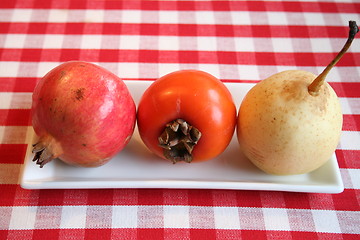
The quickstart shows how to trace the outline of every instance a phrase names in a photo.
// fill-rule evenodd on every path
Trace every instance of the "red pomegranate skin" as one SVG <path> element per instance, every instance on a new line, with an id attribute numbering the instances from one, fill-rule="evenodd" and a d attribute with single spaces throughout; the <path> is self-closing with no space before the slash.
<path id="1" fill-rule="evenodd" d="M 131 95 L 123 81 L 118 77 L 104 68 L 87 62 L 71 61 L 62 64 L 51 70 L 38 82 L 33 93 L 32 101 L 32 122 L 35 133 L 39 136 L 40 142 L 48 148 L 54 156 L 69 164 L 87 167 L 99 166 L 107 162 L 116 154 L 124 148 L 132 136 L 136 119 L 136 107 Z"/>

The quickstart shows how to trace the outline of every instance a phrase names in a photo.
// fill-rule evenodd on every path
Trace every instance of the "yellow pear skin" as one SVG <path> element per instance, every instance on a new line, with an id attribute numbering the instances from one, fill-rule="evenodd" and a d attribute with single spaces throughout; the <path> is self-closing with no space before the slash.
<path id="1" fill-rule="evenodd" d="M 338 144 L 342 128 L 343 117 L 340 104 L 337 95 L 328 83 L 324 82 L 316 95 L 310 94 L 307 88 L 317 76 L 309 72 L 297 70 L 290 70 L 275 74 L 255 85 L 246 95 L 239 110 L 237 134 L 241 149 L 250 161 L 259 168 L 267 173 L 278 175 L 288 175 L 308 173 L 318 168 L 330 159 Z"/>

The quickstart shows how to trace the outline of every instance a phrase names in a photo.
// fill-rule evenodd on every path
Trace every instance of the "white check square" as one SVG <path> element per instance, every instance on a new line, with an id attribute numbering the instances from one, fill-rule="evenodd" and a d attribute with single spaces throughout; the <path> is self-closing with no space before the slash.
<path id="1" fill-rule="evenodd" d="M 10 231 L 12 229 L 32 229 L 34 228 L 37 210 L 37 206 L 28 206 L 30 207 L 24 206 L 20 206 L 18 207 L 13 207 L 12 214 L 11 212 L 11 217 L 9 227 Z"/>
<path id="2" fill-rule="evenodd" d="M 164 206 L 163 210 L 164 216 L 164 227 L 167 228 L 189 228 L 189 206 Z"/>
<path id="3" fill-rule="evenodd" d="M 73 229 L 80 228 L 85 228 L 86 224 L 86 216 L 87 206 L 63 206 L 61 215 L 61 219 L 60 228 L 69 228 Z"/>
<path id="4" fill-rule="evenodd" d="M 240 229 L 239 212 L 237 207 L 214 207 L 215 228 L 220 229 Z"/>

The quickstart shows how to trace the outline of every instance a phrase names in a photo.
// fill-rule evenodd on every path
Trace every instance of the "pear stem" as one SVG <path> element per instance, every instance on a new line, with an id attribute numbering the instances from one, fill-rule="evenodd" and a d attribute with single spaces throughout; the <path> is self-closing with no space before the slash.
<path id="1" fill-rule="evenodd" d="M 320 75 L 318 75 L 308 87 L 308 91 L 311 95 L 315 96 L 318 95 L 320 89 L 324 82 L 327 75 L 330 71 L 337 63 L 342 57 L 346 52 L 350 46 L 355 36 L 359 31 L 359 29 L 355 21 L 349 21 L 349 29 L 350 27 L 348 39 L 345 44 L 341 50 L 337 55 L 331 62 L 323 71 Z"/>

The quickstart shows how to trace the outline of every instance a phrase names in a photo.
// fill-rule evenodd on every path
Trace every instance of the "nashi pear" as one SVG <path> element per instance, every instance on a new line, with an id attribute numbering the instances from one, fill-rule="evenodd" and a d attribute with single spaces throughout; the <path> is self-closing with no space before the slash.
<path id="1" fill-rule="evenodd" d="M 277 175 L 288 175 L 308 173 L 318 168 L 330 159 L 338 144 L 342 128 L 342 115 L 340 103 L 336 94 L 329 84 L 325 82 L 325 78 L 328 73 L 348 49 L 354 37 L 359 30 L 355 21 L 349 21 L 350 30 L 348 40 L 341 51 L 319 76 L 306 71 L 292 70 L 277 73 L 258 83 L 248 92 L 240 106 L 238 117 L 237 132 L 240 147 L 245 155 L 252 163 L 265 172 Z"/>
<path id="2" fill-rule="evenodd" d="M 305 71 L 290 70 L 278 73 L 256 84 L 248 93 L 242 103 L 239 112 L 237 133 L 241 148 L 246 156 L 258 167 L 267 173 L 283 175 L 306 173 L 316 169 L 322 165 L 330 158 L 337 146 L 342 128 L 342 114 L 340 104 L 337 96 L 333 89 L 325 82 L 317 97 L 308 93 L 308 85 L 317 77 L 313 74 Z"/>

